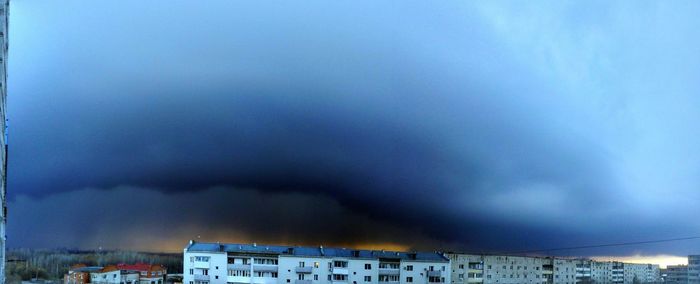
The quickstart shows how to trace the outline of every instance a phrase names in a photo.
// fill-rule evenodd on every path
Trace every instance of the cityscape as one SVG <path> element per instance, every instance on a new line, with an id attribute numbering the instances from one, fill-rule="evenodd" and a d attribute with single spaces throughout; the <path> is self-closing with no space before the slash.
<path id="1" fill-rule="evenodd" d="M 0 0 L 0 195 L 0 284 L 600 284 L 700 284 L 700 217 L 700 147 L 700 1 L 391 1 L 67 0 Z"/>

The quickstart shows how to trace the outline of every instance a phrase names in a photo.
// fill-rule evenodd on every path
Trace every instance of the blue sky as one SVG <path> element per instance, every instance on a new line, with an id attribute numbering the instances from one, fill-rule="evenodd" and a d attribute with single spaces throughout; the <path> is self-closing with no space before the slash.
<path id="1" fill-rule="evenodd" d="M 172 249 L 195 235 L 214 240 L 370 245 L 486 251 L 501 251 L 691 236 L 699 231 L 698 213 L 700 156 L 698 139 L 700 57 L 696 1 L 635 1 L 449 2 L 285 2 L 247 3 L 224 1 L 101 1 L 15 1 L 11 5 L 9 92 L 10 144 L 10 211 L 20 212 L 9 221 L 8 242 L 15 246 L 119 247 Z M 691 254 L 699 242 L 688 242 L 564 252 L 578 255 Z M 277 206 L 266 214 L 252 213 L 270 201 Z M 105 228 L 100 220 L 108 220 L 129 232 Z M 119 217 L 126 212 L 139 215 L 139 221 Z M 169 204 L 180 204 L 183 212 L 168 211 Z M 59 220 L 69 226 L 46 226 Z M 127 240 L 141 237 L 148 241 L 134 243 Z M 308 218 L 317 218 L 317 224 L 308 225 Z"/>

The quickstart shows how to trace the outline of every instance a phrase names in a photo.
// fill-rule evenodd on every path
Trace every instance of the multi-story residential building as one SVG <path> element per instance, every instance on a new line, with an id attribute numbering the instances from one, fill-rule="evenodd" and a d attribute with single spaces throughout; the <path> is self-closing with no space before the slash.
<path id="1" fill-rule="evenodd" d="M 591 261 L 591 278 L 594 283 L 613 283 L 613 279 L 612 272 L 613 262 L 607 261 Z"/>
<path id="2" fill-rule="evenodd" d="M 688 265 L 669 265 L 664 271 L 665 276 L 664 279 L 664 283 L 681 284 L 688 284 Z"/>
<path id="3" fill-rule="evenodd" d="M 450 261 L 440 253 L 416 252 L 396 252 L 373 250 L 359 250 L 340 248 L 275 246 L 271 245 L 203 243 L 190 241 L 189 245 L 184 249 L 183 284 L 213 284 L 236 283 L 272 284 L 293 283 L 297 284 L 342 283 L 360 284 L 371 283 L 449 283 L 451 274 L 446 270 L 450 268 Z"/>
<path id="4" fill-rule="evenodd" d="M 451 282 L 463 284 L 472 283 L 484 283 L 484 256 L 480 255 L 460 254 L 447 254 L 446 256 L 450 259 L 451 265 Z"/>
<path id="5" fill-rule="evenodd" d="M 4 133 L 0 135 L 0 204 L 0 236 L 0 284 L 5 284 L 5 269 L 6 257 L 5 252 L 7 212 L 6 197 L 7 175 L 7 132 L 6 117 L 7 79 L 8 37 L 9 0 L 0 0 L 0 130 Z"/>
<path id="6" fill-rule="evenodd" d="M 576 283 L 588 283 L 592 282 L 592 261 L 588 259 L 577 259 L 576 261 L 575 259 L 576 271 Z"/>
<path id="7" fill-rule="evenodd" d="M 571 283 L 572 284 L 576 283 L 576 261 L 572 259 L 561 259 L 555 258 L 551 260 L 553 260 L 554 266 L 554 283 L 562 283 L 567 284 Z"/>
<path id="8" fill-rule="evenodd" d="M 624 283 L 624 264 L 621 262 L 613 261 L 612 264 L 612 283 Z"/>
<path id="9" fill-rule="evenodd" d="M 623 269 L 624 279 L 623 283 L 627 284 L 642 283 L 655 283 L 660 281 L 660 271 L 658 265 L 647 264 L 643 264 L 623 263 Z"/>
<path id="10" fill-rule="evenodd" d="M 700 283 L 700 255 L 689 255 L 688 258 L 688 267 L 687 265 L 688 273 L 688 282 L 693 284 L 697 284 Z"/>
<path id="11" fill-rule="evenodd" d="M 496 255 L 481 255 L 449 253 L 445 255 L 451 260 L 452 274 L 452 283 L 456 284 L 479 283 L 555 283 L 573 284 L 576 283 L 576 263 L 574 260 L 539 257 L 510 256 Z"/>
<path id="12" fill-rule="evenodd" d="M 533 283 L 568 283 L 572 284 L 599 283 L 609 284 L 616 283 L 656 283 L 660 282 L 658 265 L 644 264 L 631 264 L 610 261 L 602 262 L 585 259 L 567 259 L 563 258 L 487 255 L 446 253 L 451 263 L 452 284 L 489 283 L 516 283 L 520 284 Z"/>

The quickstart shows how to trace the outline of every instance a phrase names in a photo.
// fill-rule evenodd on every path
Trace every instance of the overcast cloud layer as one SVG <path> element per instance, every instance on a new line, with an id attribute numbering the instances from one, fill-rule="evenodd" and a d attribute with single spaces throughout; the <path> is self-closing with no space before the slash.
<path id="1" fill-rule="evenodd" d="M 101 1 L 12 1 L 9 73 L 10 162 L 9 191 L 11 200 L 8 238 L 11 246 L 174 248 L 197 236 L 210 240 L 312 244 L 369 245 L 485 251 L 501 251 L 691 236 L 700 230 L 700 221 L 686 217 L 699 214 L 700 138 L 699 129 L 700 27 L 698 2 L 543 2 L 538 7 L 496 3 L 432 2 L 334 2 L 274 3 Z M 697 254 L 698 241 L 567 253 L 574 254 Z"/>

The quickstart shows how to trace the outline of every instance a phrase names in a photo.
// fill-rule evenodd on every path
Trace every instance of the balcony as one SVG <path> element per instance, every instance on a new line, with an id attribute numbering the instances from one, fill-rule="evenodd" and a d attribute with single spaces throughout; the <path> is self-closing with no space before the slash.
<path id="1" fill-rule="evenodd" d="M 380 275 L 398 275 L 400 274 L 400 270 L 399 269 L 385 268 L 379 268 L 378 273 Z"/>
<path id="2" fill-rule="evenodd" d="M 195 261 L 193 265 L 195 269 L 196 268 L 203 269 L 208 269 L 210 268 L 210 264 L 209 262 L 199 261 Z"/>
<path id="3" fill-rule="evenodd" d="M 295 282 L 293 283 L 298 284 L 312 284 L 312 280 L 295 280 Z"/>
<path id="4" fill-rule="evenodd" d="M 348 275 L 348 268 L 344 268 L 334 267 L 332 270 L 332 274 L 335 274 Z M 335 283 L 338 280 L 334 280 Z M 348 280 L 344 281 L 342 282 L 348 282 L 346 281 Z"/>
<path id="5" fill-rule="evenodd" d="M 246 271 L 250 271 L 251 265 L 249 264 L 228 264 L 227 267 L 227 269 L 232 270 Z"/>
<path id="6" fill-rule="evenodd" d="M 299 266 L 295 268 L 295 272 L 298 273 L 303 273 L 308 274 L 312 272 L 312 267 L 299 267 Z"/>
<path id="7" fill-rule="evenodd" d="M 197 281 L 208 281 L 210 280 L 210 276 L 209 275 L 205 275 L 195 274 L 194 276 L 194 280 Z"/>
<path id="8" fill-rule="evenodd" d="M 253 266 L 253 271 L 258 272 L 277 272 L 278 270 L 278 266 L 276 265 L 261 265 L 257 264 Z"/>
<path id="9" fill-rule="evenodd" d="M 441 271 L 437 270 L 435 270 L 429 271 L 431 270 L 427 271 L 427 276 L 430 277 L 441 277 Z"/>

